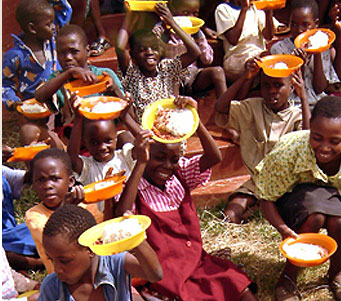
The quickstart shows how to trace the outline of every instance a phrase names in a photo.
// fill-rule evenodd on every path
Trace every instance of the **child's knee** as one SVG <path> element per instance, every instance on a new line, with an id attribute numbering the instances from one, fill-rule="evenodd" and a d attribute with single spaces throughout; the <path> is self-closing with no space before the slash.
<path id="1" fill-rule="evenodd" d="M 314 213 L 309 216 L 304 224 L 305 227 L 309 230 L 313 232 L 318 230 L 324 226 L 326 220 L 326 216 L 324 214 L 318 213 Z"/>
<path id="2" fill-rule="evenodd" d="M 222 67 L 218 66 L 213 66 L 215 67 L 207 67 L 208 75 L 208 76 L 214 80 L 221 80 L 225 81 L 225 73 Z"/>
<path id="3" fill-rule="evenodd" d="M 337 233 L 341 238 L 341 217 L 333 216 L 329 217 L 328 216 L 327 224 L 327 228 L 328 232 L 330 232 Z"/>

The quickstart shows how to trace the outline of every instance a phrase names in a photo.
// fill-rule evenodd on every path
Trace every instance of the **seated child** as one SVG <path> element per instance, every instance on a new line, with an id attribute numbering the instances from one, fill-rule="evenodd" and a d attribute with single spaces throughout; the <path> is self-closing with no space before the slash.
<path id="1" fill-rule="evenodd" d="M 251 179 L 244 183 L 240 188 L 230 195 L 228 203 L 224 213 L 228 222 L 239 223 L 246 218 L 249 213 L 247 209 L 256 204 L 258 200 L 254 194 L 255 190 L 255 186 L 252 178 L 254 174 L 254 168 L 273 147 L 281 136 L 289 132 L 298 130 L 302 128 L 302 116 L 303 118 L 303 128 L 308 128 L 310 115 L 307 98 L 304 88 L 303 81 L 300 73 L 286 78 L 280 78 L 270 77 L 261 72 L 260 82 L 261 86 L 261 97 L 249 98 L 242 101 L 233 100 L 238 95 L 242 94 L 250 85 L 253 79 L 259 71 L 259 67 L 255 59 L 250 59 L 246 65 L 246 69 L 242 77 L 233 84 L 222 97 L 218 99 L 215 107 L 216 111 L 216 124 L 222 127 L 234 129 L 238 134 L 239 142 L 243 161 L 251 176 Z M 302 110 L 294 106 L 293 102 L 289 97 L 294 87 L 300 97 L 302 105 Z"/>
<path id="2" fill-rule="evenodd" d="M 34 92 L 41 83 L 47 80 L 51 73 L 56 70 L 57 62 L 57 57 L 55 51 L 54 32 L 55 34 L 54 15 L 54 10 L 46 0 L 21 0 L 16 10 L 16 19 L 23 31 L 18 37 L 12 34 L 15 46 L 5 53 L 3 59 L 2 72 L 2 100 L 7 110 L 15 111 L 16 107 L 23 100 L 29 99 L 34 97 Z M 39 132 L 41 141 L 51 137 L 53 146 L 60 146 L 60 142 L 56 134 L 52 133 L 46 124 L 48 119 L 38 120 L 29 120 L 23 117 L 19 119 L 20 131 L 20 140 L 23 145 L 29 145 Z"/>
<path id="3" fill-rule="evenodd" d="M 67 153 L 57 149 L 52 148 L 41 151 L 37 154 L 31 162 L 30 170 L 30 174 L 33 188 L 41 202 L 30 209 L 26 213 L 25 220 L 27 226 L 30 230 L 38 252 L 49 274 L 53 272 L 53 266 L 51 260 L 47 257 L 42 244 L 42 233 L 46 222 L 54 211 L 68 202 L 77 202 L 84 199 L 84 191 L 78 186 L 73 187 L 75 182 L 74 177 L 72 174 L 71 161 Z M 92 204 L 86 205 L 82 203 L 79 205 L 90 211 L 95 217 L 98 223 L 103 221 L 103 216 L 98 210 L 96 204 Z"/>
<path id="4" fill-rule="evenodd" d="M 283 239 L 290 237 L 297 237 L 296 233 L 317 232 L 323 227 L 327 229 L 328 235 L 335 239 L 338 245 L 341 246 L 341 171 L 340 167 L 341 161 L 341 97 L 327 96 L 318 101 L 313 109 L 310 121 L 310 131 L 300 131 L 283 136 L 273 149 L 256 167 L 254 180 L 257 187 L 257 194 L 261 202 L 261 207 L 265 217 L 279 232 Z M 277 284 L 275 293 L 278 300 L 300 300 L 294 293 L 298 268 L 287 261 L 286 265 Z M 341 251 L 339 247 L 336 252 L 331 256 L 328 274 L 330 286 L 337 300 L 341 301 Z"/>
<path id="5" fill-rule="evenodd" d="M 145 108 L 151 103 L 161 99 L 179 95 L 179 86 L 185 72 L 185 68 L 195 61 L 200 56 L 200 49 L 190 37 L 176 23 L 168 8 L 162 4 L 157 4 L 154 11 L 159 15 L 163 22 L 170 26 L 178 36 L 184 43 L 187 49 L 186 53 L 175 59 L 161 59 L 161 42 L 151 31 L 139 30 L 133 33 L 129 38 L 130 53 L 126 47 L 128 42 L 128 33 L 132 24 L 131 20 L 131 15 L 127 13 L 127 17 L 119 33 L 117 42 L 115 45 L 119 63 L 119 67 L 122 74 L 122 85 L 126 91 L 131 93 L 134 100 L 136 120 L 140 123 Z"/>
<path id="6" fill-rule="evenodd" d="M 245 63 L 248 59 L 259 55 L 266 50 L 265 40 L 272 40 L 274 32 L 275 26 L 279 25 L 278 21 L 273 16 L 273 10 L 260 11 L 252 4 L 250 5 L 249 0 L 231 0 L 230 3 L 225 2 L 221 4 L 216 8 L 215 15 L 218 37 L 223 40 L 224 52 L 225 52 L 223 65 L 227 81 L 234 82 L 243 74 Z"/>
<path id="7" fill-rule="evenodd" d="M 221 66 L 216 66 L 199 68 L 196 61 L 194 63 L 188 66 L 189 74 L 185 79 L 185 80 L 182 84 L 184 87 L 184 94 L 190 93 L 189 94 L 207 90 L 213 86 L 215 89 L 217 99 L 224 93 L 227 88 L 224 71 Z M 172 0 L 170 7 L 171 11 L 174 16 L 192 16 L 199 17 L 200 0 Z M 204 33 L 199 29 L 198 33 L 191 36 L 199 47 L 201 51 L 199 59 L 202 64 L 206 66 L 210 65 L 213 61 L 214 55 L 212 47 L 209 45 Z M 187 50 L 181 39 L 179 39 L 172 31 L 168 31 L 162 35 L 167 34 L 167 46 L 165 47 L 166 57 L 173 58 L 187 52 Z M 163 33 L 163 27 L 156 25 L 155 30 L 160 28 L 159 33 Z"/>
<path id="8" fill-rule="evenodd" d="M 309 104 L 312 108 L 318 99 L 326 95 L 324 92 L 330 83 L 334 83 L 339 81 L 339 78 L 333 67 L 333 60 L 336 65 L 338 60 L 334 60 L 335 56 L 335 50 L 334 48 L 326 50 L 322 53 L 317 53 L 312 55 L 307 53 L 302 49 L 296 49 L 294 43 L 295 38 L 301 33 L 308 30 L 313 29 L 319 26 L 318 12 L 318 6 L 315 0 L 293 0 L 291 3 L 291 14 L 290 18 L 291 36 L 279 41 L 270 48 L 271 54 L 288 54 L 293 53 L 304 58 L 305 63 L 302 71 Z M 297 95 L 294 96 L 295 103 L 299 105 L 299 100 Z M 341 34 L 341 26 L 339 32 Z M 336 49 L 337 53 L 340 51 Z"/>
<path id="9" fill-rule="evenodd" d="M 49 109 L 53 112 L 59 113 L 56 117 L 55 127 L 61 127 L 73 121 L 73 113 L 70 100 L 71 94 L 64 88 L 64 84 L 71 80 L 77 79 L 81 79 L 87 83 L 92 84 L 98 81 L 97 75 L 109 75 L 112 80 L 108 85 L 106 90 L 101 94 L 108 95 L 115 95 L 123 98 L 123 90 L 119 80 L 114 72 L 108 68 L 100 68 L 87 64 L 88 51 L 87 46 L 87 38 L 83 30 L 78 25 L 65 25 L 59 32 L 57 38 L 57 51 L 58 59 L 63 71 L 52 73 L 47 82 L 42 85 L 36 90 L 35 95 L 37 100 L 48 105 Z"/>
<path id="10" fill-rule="evenodd" d="M 190 193 L 195 187 L 208 181 L 210 176 L 210 168 L 221 161 L 221 153 L 204 125 L 200 122 L 197 131 L 205 154 L 188 159 L 180 156 L 180 143 L 165 143 L 151 142 L 149 151 L 149 138 L 148 133 L 144 133 L 141 137 L 140 143 L 144 146 L 145 151 L 138 154 L 137 162 L 122 194 L 116 209 L 116 214 L 120 215 L 125 211 L 135 207 L 137 213 L 151 217 L 152 223 L 147 232 L 147 240 L 158 255 L 163 271 L 164 278 L 148 287 L 165 297 L 182 300 L 257 300 L 249 288 L 251 282 L 233 263 L 207 254 L 203 249 L 199 221 Z M 181 109 L 188 103 L 196 108 L 196 101 L 188 97 L 181 97 L 174 101 Z"/>
<path id="11" fill-rule="evenodd" d="M 96 221 L 90 213 L 82 208 L 72 205 L 65 205 L 55 211 L 47 222 L 43 232 L 43 243 L 46 253 L 53 261 L 55 272 L 44 279 L 40 289 L 40 300 L 119 300 L 126 301 L 131 300 L 130 282 L 132 276 L 138 277 L 146 280 L 152 282 L 162 279 L 162 269 L 155 253 L 146 240 L 130 252 L 124 252 L 109 256 L 99 256 L 93 253 L 89 248 L 79 245 L 78 240 L 79 236 L 85 231 L 95 225 Z"/>

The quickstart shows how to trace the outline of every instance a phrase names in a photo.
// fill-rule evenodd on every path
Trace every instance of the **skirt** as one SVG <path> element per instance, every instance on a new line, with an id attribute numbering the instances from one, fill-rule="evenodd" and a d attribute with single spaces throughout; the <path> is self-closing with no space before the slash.
<path id="1" fill-rule="evenodd" d="M 282 218 L 287 225 L 294 230 L 298 230 L 310 214 L 319 213 L 332 216 L 341 216 L 341 197 L 337 189 L 333 187 L 321 186 L 310 183 L 304 183 L 296 186 L 293 191 L 285 194 L 276 201 L 277 208 Z"/>

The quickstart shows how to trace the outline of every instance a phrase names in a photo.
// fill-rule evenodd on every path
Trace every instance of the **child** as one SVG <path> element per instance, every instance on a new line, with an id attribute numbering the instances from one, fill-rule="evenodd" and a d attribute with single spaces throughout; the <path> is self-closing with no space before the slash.
<path id="1" fill-rule="evenodd" d="M 255 6 L 249 3 L 249 0 L 231 0 L 230 3 L 222 3 L 216 8 L 215 15 L 218 37 L 223 40 L 224 51 L 225 53 L 223 66 L 225 71 L 226 79 L 231 82 L 235 81 L 243 74 L 245 62 L 250 58 L 257 56 L 266 50 L 265 44 L 265 40 L 271 40 L 273 36 L 275 27 L 279 24 L 277 20 L 273 18 L 273 10 L 268 10 L 264 11 L 257 10 Z"/>
<path id="2" fill-rule="evenodd" d="M 221 161 L 221 154 L 213 139 L 200 121 L 197 132 L 204 150 L 204 155 L 187 159 L 180 156 L 180 143 L 165 144 L 156 142 L 150 144 L 150 150 L 148 150 L 148 132 L 143 137 L 142 143 L 145 148 L 145 152 L 139 154 L 138 160 L 122 194 L 115 213 L 119 215 L 135 206 L 137 213 L 150 216 L 152 223 L 147 232 L 147 239 L 159 257 L 164 275 L 163 280 L 149 286 L 153 290 L 171 299 L 190 300 L 257 300 L 249 289 L 250 281 L 233 263 L 208 255 L 202 248 L 201 234 L 198 217 L 189 191 L 204 183 L 210 178 L 210 168 Z M 194 99 L 186 97 L 176 99 L 175 104 L 181 108 L 188 104 L 197 107 Z"/>
<path id="3" fill-rule="evenodd" d="M 84 192 L 79 186 L 73 187 L 75 182 L 72 173 L 70 157 L 64 152 L 57 149 L 51 148 L 38 153 L 31 162 L 30 171 L 32 186 L 41 202 L 30 209 L 26 213 L 25 220 L 27 226 L 30 230 L 40 256 L 46 268 L 48 273 L 53 272 L 53 266 L 51 260 L 48 259 L 42 245 L 42 234 L 44 226 L 46 222 L 53 212 L 67 202 L 75 202 L 84 199 Z M 96 204 L 80 204 L 92 213 L 98 222 L 103 221 L 103 216 L 98 210 Z"/>
<path id="4" fill-rule="evenodd" d="M 140 30 L 133 33 L 129 38 L 130 54 L 126 48 L 128 40 L 129 27 L 132 26 L 131 17 L 129 13 L 119 33 L 118 39 L 115 45 L 118 58 L 120 71 L 122 72 L 122 84 L 125 90 L 131 93 L 135 102 L 135 108 L 136 120 L 140 123 L 145 108 L 151 103 L 163 98 L 173 97 L 179 95 L 179 86 L 186 67 L 195 61 L 200 54 L 200 49 L 190 37 L 184 32 L 180 28 L 175 22 L 172 15 L 167 7 L 162 4 L 156 4 L 155 11 L 160 17 L 163 22 L 170 26 L 186 46 L 187 52 L 176 59 L 165 59 L 161 60 L 161 41 L 150 31 Z"/>
<path id="5" fill-rule="evenodd" d="M 71 80 L 77 79 L 81 79 L 87 83 L 92 84 L 98 81 L 96 76 L 101 75 L 109 75 L 112 79 L 103 94 L 108 95 L 116 95 L 123 98 L 123 90 L 119 81 L 115 73 L 110 68 L 100 68 L 87 64 L 88 51 L 87 44 L 87 39 L 83 30 L 78 25 L 66 25 L 59 31 L 57 39 L 57 49 L 58 59 L 63 71 L 51 74 L 48 81 L 38 88 L 35 94 L 36 99 L 41 102 L 46 103 L 51 111 L 59 113 L 56 117 L 56 127 L 60 127 L 73 121 L 73 113 L 70 100 L 71 96 L 69 92 L 64 88 L 64 84 Z"/>
<path id="6" fill-rule="evenodd" d="M 65 205 L 55 211 L 47 222 L 43 232 L 43 244 L 46 252 L 53 262 L 56 273 L 47 276 L 44 280 L 40 289 L 40 300 L 131 300 L 130 283 L 130 275 L 148 280 L 154 282 L 162 279 L 162 270 L 156 254 L 150 246 L 145 240 L 138 246 L 131 251 L 135 254 L 124 252 L 109 256 L 99 256 L 93 253 L 88 247 L 84 247 L 78 244 L 78 238 L 82 233 L 96 224 L 94 217 L 85 209 L 72 205 Z"/>
<path id="7" fill-rule="evenodd" d="M 302 49 L 296 49 L 294 43 L 295 38 L 301 33 L 319 26 L 318 12 L 318 6 L 315 0 L 293 0 L 291 3 L 291 15 L 290 19 L 291 35 L 283 40 L 276 43 L 272 46 L 270 50 L 272 54 L 287 54 L 294 53 L 300 56 L 306 61 L 302 71 L 304 78 L 304 82 L 307 93 L 309 104 L 312 108 L 318 99 L 326 95 L 324 92 L 330 83 L 334 83 L 339 81 L 340 72 L 339 77 L 333 67 L 333 60 L 334 62 L 334 66 L 339 63 L 339 59 L 335 60 L 335 50 L 334 48 L 326 50 L 322 53 L 317 53 L 312 55 L 307 53 Z M 299 104 L 298 96 L 295 96 L 295 102 Z M 341 40 L 339 36 L 336 45 L 338 45 Z M 339 29 L 338 37 L 341 33 L 341 26 Z M 335 49 L 338 56 L 339 49 Z M 339 66 L 336 70 L 340 70 Z"/>
<path id="8" fill-rule="evenodd" d="M 257 166 L 255 170 L 255 183 L 257 187 L 257 194 L 261 202 L 262 211 L 267 219 L 280 233 L 283 239 L 290 237 L 297 237 L 296 233 L 317 232 L 323 227 L 327 229 L 329 235 L 336 240 L 337 244 L 341 246 L 341 171 L 340 167 L 341 161 L 341 97 L 327 96 L 317 102 L 312 112 L 310 123 L 310 131 L 300 131 L 283 136 L 273 149 Z M 294 300 L 300 300 L 294 293 L 298 268 L 287 261 L 276 288 L 277 300 L 283 300 L 290 297 Z M 330 285 L 336 300 L 341 301 L 341 249 L 339 248 L 330 259 L 329 276 Z"/>
<path id="9" fill-rule="evenodd" d="M 281 136 L 289 132 L 298 130 L 302 128 L 302 112 L 303 114 L 303 129 L 308 128 L 310 115 L 307 97 L 303 85 L 303 80 L 300 73 L 286 78 L 280 78 L 270 77 L 261 72 L 261 97 L 257 98 L 249 98 L 242 101 L 232 101 L 238 95 L 242 94 L 250 85 L 253 79 L 259 71 L 259 67 L 257 63 L 257 59 L 250 59 L 246 65 L 246 69 L 243 76 L 235 82 L 221 98 L 217 100 L 215 108 L 217 112 L 216 117 L 216 122 L 218 126 L 232 128 L 237 132 L 243 160 L 251 176 L 250 180 L 246 182 L 236 191 L 229 198 L 229 202 L 224 213 L 228 222 L 239 223 L 246 218 L 248 214 L 247 209 L 256 204 L 257 200 L 254 194 L 255 190 L 255 186 L 252 179 L 255 166 L 263 159 L 264 155 L 270 151 Z M 302 111 L 298 108 L 294 106 L 292 101 L 289 96 L 294 87 L 300 97 L 302 105 Z"/>
<path id="10" fill-rule="evenodd" d="M 185 93 L 194 93 L 206 90 L 213 86 L 215 89 L 217 99 L 227 90 L 224 72 L 221 66 L 216 66 L 200 68 L 197 66 L 197 62 L 195 62 L 188 66 L 189 74 L 183 83 Z M 180 0 L 173 0 L 171 3 L 171 11 L 174 16 L 193 16 L 198 17 L 200 5 L 200 0 L 188 0 L 184 1 Z M 206 66 L 210 65 L 213 61 L 214 55 L 212 47 L 208 43 L 203 31 L 199 29 L 198 33 L 191 36 L 202 51 L 199 58 L 201 63 Z M 169 58 L 174 58 L 188 51 L 187 50 L 182 41 L 173 33 L 170 30 L 167 34 L 167 43 L 165 56 Z M 160 28 L 159 33 L 162 33 L 163 29 L 160 25 L 154 29 Z"/>

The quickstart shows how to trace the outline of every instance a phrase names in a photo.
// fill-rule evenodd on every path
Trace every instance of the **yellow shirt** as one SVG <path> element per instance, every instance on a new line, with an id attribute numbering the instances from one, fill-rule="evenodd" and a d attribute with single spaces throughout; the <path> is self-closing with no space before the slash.
<path id="1" fill-rule="evenodd" d="M 258 198 L 270 201 L 275 201 L 287 192 L 291 192 L 294 187 L 298 184 L 305 183 L 311 183 L 334 187 L 341 191 L 341 168 L 336 175 L 328 176 L 317 166 L 315 155 L 309 143 L 309 137 L 310 131 L 304 130 L 290 133 L 282 137 L 271 152 L 256 166 L 254 180 L 257 187 L 256 193 Z"/>
<path id="2" fill-rule="evenodd" d="M 250 98 L 240 101 L 231 101 L 230 110 L 229 114 L 221 113 L 216 113 L 216 124 L 222 127 L 231 127 L 238 131 L 240 138 L 240 143 L 241 153 L 244 163 L 248 169 L 251 176 L 253 176 L 255 167 L 274 146 L 280 138 L 282 136 L 287 133 L 298 130 L 302 128 L 302 114 L 300 109 L 291 104 L 288 108 L 276 113 L 269 109 L 264 103 L 262 98 Z"/>
<path id="3" fill-rule="evenodd" d="M 43 203 L 39 203 L 39 204 L 31 208 L 26 212 L 25 216 L 25 220 L 26 224 L 30 231 L 40 257 L 42 260 L 48 273 L 53 273 L 54 269 L 52 261 L 48 258 L 45 252 L 42 241 L 43 230 L 45 225 L 47 221 L 54 211 L 51 210 L 44 206 Z M 81 203 L 80 202 L 79 206 L 84 208 L 91 212 L 94 216 L 97 223 L 102 222 L 103 220 L 103 215 L 99 211 L 96 204 L 92 204 L 88 205 Z"/>

